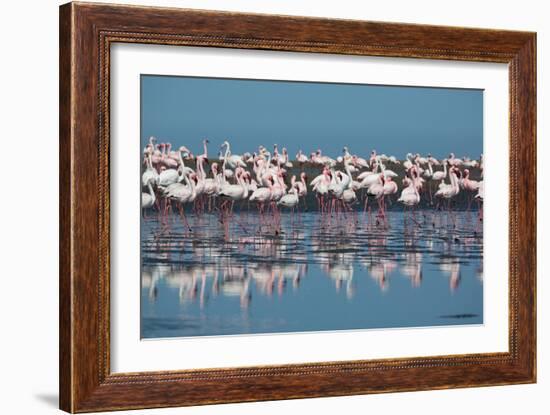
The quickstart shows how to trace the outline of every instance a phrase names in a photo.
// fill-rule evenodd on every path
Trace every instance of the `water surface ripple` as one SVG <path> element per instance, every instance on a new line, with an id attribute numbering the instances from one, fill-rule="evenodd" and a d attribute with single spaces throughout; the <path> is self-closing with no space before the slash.
<path id="1" fill-rule="evenodd" d="M 483 323 L 483 231 L 476 212 L 453 212 L 426 210 L 416 212 L 414 218 L 396 210 L 389 212 L 387 226 L 358 212 L 329 216 L 316 212 L 282 213 L 280 227 L 265 225 L 270 218 L 260 218 L 257 212 L 244 210 L 235 214 L 224 228 L 217 214 L 188 215 L 191 231 L 184 227 L 178 215 L 171 215 L 167 223 L 162 223 L 155 214 L 142 220 L 141 250 L 142 254 L 141 334 L 145 338 L 383 328 L 473 324 Z"/>

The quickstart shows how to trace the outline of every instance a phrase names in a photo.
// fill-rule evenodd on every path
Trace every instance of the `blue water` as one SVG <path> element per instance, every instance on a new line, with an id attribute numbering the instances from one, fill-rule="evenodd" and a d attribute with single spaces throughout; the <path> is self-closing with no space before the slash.
<path id="1" fill-rule="evenodd" d="M 192 231 L 184 227 L 180 216 L 172 215 L 164 225 L 154 213 L 142 221 L 141 337 L 147 338 L 266 333 L 475 324 L 483 324 L 483 230 L 476 212 L 435 212 L 431 210 L 416 212 L 414 217 L 396 210 L 388 212 L 388 224 L 360 212 L 328 216 L 315 212 L 283 213 L 279 224 L 274 225 L 272 214 L 265 217 L 259 227 L 260 218 L 255 211 L 237 213 L 224 225 L 217 214 L 187 215 Z"/>

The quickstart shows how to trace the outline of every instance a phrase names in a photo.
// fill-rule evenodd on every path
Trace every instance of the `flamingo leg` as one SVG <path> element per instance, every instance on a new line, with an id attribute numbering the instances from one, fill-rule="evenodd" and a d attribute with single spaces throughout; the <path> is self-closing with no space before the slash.
<path id="1" fill-rule="evenodd" d="M 186 215 L 185 215 L 183 207 L 181 203 L 179 203 L 177 204 L 180 215 L 181 218 L 185 225 L 188 230 L 189 231 L 191 232 L 192 230 L 188 222 Z"/>

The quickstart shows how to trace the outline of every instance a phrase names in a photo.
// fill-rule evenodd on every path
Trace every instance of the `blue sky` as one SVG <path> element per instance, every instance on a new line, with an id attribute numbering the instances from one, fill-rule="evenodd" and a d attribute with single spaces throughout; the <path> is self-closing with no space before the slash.
<path id="1" fill-rule="evenodd" d="M 321 147 L 324 154 L 334 157 L 341 155 L 343 146 L 347 145 L 351 152 L 366 156 L 373 149 L 402 159 L 409 152 L 425 154 L 429 152 L 442 159 L 451 151 L 458 156 L 467 155 L 476 159 L 483 150 L 483 90 L 323 83 L 205 78 L 141 75 L 141 142 L 142 148 L 152 134 L 161 142 L 169 141 L 176 147 L 185 145 L 196 153 L 202 152 L 202 138 L 210 139 L 209 157 L 216 156 L 222 142 L 227 139 L 234 154 L 255 151 L 260 144 L 271 150 L 274 143 L 287 148 L 292 159 L 300 148 L 307 154 Z"/>

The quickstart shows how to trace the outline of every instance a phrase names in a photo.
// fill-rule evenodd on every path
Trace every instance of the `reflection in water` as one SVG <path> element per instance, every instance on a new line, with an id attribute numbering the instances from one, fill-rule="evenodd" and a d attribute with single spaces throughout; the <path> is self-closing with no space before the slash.
<path id="1" fill-rule="evenodd" d="M 421 213 L 417 222 L 407 223 L 400 212 L 392 212 L 388 227 L 364 224 L 361 220 L 337 219 L 327 226 L 326 218 L 317 213 L 299 213 L 296 218 L 282 218 L 281 234 L 258 233 L 258 218 L 255 212 L 242 211 L 228 232 L 219 225 L 218 216 L 207 214 L 193 217 L 190 232 L 174 217 L 168 226 L 157 221 L 155 216 L 142 222 L 142 338 L 184 336 L 420 326 L 482 323 L 482 271 L 483 237 L 481 228 L 468 212 L 457 212 L 453 222 L 449 222 L 444 213 Z M 469 318 L 452 319 L 458 314 Z"/>

